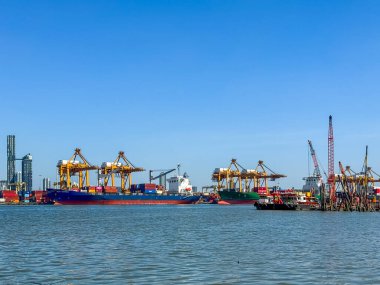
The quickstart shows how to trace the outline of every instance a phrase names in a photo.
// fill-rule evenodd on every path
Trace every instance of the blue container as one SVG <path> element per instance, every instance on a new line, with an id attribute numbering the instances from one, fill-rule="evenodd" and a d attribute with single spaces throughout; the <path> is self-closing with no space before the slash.
<path id="1" fill-rule="evenodd" d="M 138 184 L 137 187 L 138 190 L 145 190 L 145 184 Z"/>
<path id="2" fill-rule="evenodd" d="M 155 190 L 145 190 L 144 193 L 147 194 L 157 194 L 157 191 Z"/>

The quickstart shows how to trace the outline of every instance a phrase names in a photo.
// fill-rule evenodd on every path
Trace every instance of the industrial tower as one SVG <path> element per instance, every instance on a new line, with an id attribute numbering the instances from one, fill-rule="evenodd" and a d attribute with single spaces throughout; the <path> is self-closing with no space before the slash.
<path id="1" fill-rule="evenodd" d="M 22 158 L 22 182 L 24 182 L 26 186 L 25 189 L 27 191 L 32 191 L 32 157 L 30 153 L 29 153 Z"/>
<path id="2" fill-rule="evenodd" d="M 330 203 L 334 201 L 335 201 L 335 182 L 334 161 L 334 139 L 333 132 L 332 117 L 330 114 L 329 118 L 329 122 L 328 143 L 328 177 L 329 191 Z"/>
<path id="3" fill-rule="evenodd" d="M 16 172 L 15 168 L 15 163 L 16 159 L 15 154 L 15 135 L 8 135 L 7 138 L 7 184 L 14 183 L 15 181 L 15 172 Z"/>

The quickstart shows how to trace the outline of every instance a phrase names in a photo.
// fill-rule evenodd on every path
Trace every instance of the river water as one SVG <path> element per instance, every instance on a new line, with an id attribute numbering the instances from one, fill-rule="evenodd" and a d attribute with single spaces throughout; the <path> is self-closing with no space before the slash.
<path id="1" fill-rule="evenodd" d="M 258 211 L 252 206 L 187 205 L 183 206 L 0 206 L 0 284 L 380 284 L 380 213 L 363 213 Z"/>

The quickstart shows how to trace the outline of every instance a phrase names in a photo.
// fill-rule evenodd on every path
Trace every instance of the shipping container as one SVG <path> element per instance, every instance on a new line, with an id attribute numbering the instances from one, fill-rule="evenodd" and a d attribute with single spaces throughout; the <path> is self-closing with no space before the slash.
<path id="1" fill-rule="evenodd" d="M 13 190 L 2 190 L 4 191 L 0 191 L 1 193 L 1 198 L 3 198 L 6 204 L 7 203 L 19 203 L 19 196 L 17 192 Z"/>
<path id="2" fill-rule="evenodd" d="M 145 183 L 143 184 L 138 184 L 136 189 L 141 191 L 148 190 L 155 190 L 156 188 L 156 184 Z"/>
<path id="3" fill-rule="evenodd" d="M 104 189 L 104 193 L 116 193 L 118 192 L 117 187 L 113 186 L 105 186 Z"/>
<path id="4" fill-rule="evenodd" d="M 223 172 L 228 170 L 228 168 L 215 168 L 214 173 L 218 173 Z"/>
<path id="5" fill-rule="evenodd" d="M 44 193 L 45 192 L 47 191 L 38 190 L 34 190 L 33 192 L 32 190 L 31 197 L 31 201 L 38 203 L 41 203 L 43 199 Z"/>
<path id="6" fill-rule="evenodd" d="M 146 183 L 145 185 L 145 189 L 156 189 L 156 184 L 154 184 Z"/>
<path id="7" fill-rule="evenodd" d="M 259 194 L 267 194 L 267 189 L 264 187 L 255 187 L 254 186 L 253 191 Z"/>
<path id="8" fill-rule="evenodd" d="M 144 193 L 147 194 L 157 194 L 157 191 L 155 190 L 150 190 L 146 189 Z"/>
<path id="9" fill-rule="evenodd" d="M 104 186 L 104 189 L 109 190 L 117 189 L 117 187 L 115 186 Z"/>
<path id="10" fill-rule="evenodd" d="M 12 197 L 17 197 L 18 199 L 18 193 L 16 191 L 12 190 L 3 190 L 2 192 L 1 190 L 1 195 L 3 198 Z"/>

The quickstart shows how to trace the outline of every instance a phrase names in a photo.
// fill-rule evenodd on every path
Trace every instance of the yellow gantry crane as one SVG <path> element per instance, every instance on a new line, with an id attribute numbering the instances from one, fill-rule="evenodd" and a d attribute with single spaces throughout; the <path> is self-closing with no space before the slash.
<path id="1" fill-rule="evenodd" d="M 284 175 L 275 173 L 266 166 L 263 161 L 259 161 L 256 169 L 247 169 L 243 167 L 238 163 L 236 159 L 232 159 L 230 164 L 228 168 L 216 168 L 212 175 L 212 180 L 217 182 L 217 187 L 218 191 L 222 189 L 234 189 L 240 192 L 248 192 L 252 190 L 252 188 L 265 187 L 267 193 L 269 192 L 268 187 L 268 179 L 274 180 L 280 178 L 287 177 Z"/>
<path id="2" fill-rule="evenodd" d="M 272 182 L 273 181 L 280 178 L 284 178 L 287 176 L 285 175 L 276 173 L 266 166 L 262 160 L 260 160 L 259 159 L 257 167 L 256 165 L 257 176 L 255 179 L 255 186 L 253 187 L 264 187 L 268 195 L 269 193 L 268 184 L 268 180 L 269 178 Z"/>
<path id="3" fill-rule="evenodd" d="M 219 192 L 222 189 L 235 189 L 240 192 L 242 189 L 241 168 L 238 164 L 236 160 L 237 159 L 232 159 L 230 165 L 226 168 L 216 168 L 212 175 L 212 180 L 216 182 L 217 182 L 217 188 Z"/>
<path id="4" fill-rule="evenodd" d="M 104 177 L 104 186 L 108 186 L 111 177 L 111 186 L 115 186 L 115 176 L 119 176 L 121 181 L 121 192 L 125 192 L 129 191 L 132 183 L 132 172 L 140 172 L 146 170 L 139 167 L 135 167 L 126 157 L 123 151 L 120 151 L 116 159 L 112 162 L 106 162 L 102 163 L 101 169 L 101 173 Z M 128 186 L 128 188 L 125 187 Z"/>
<path id="5" fill-rule="evenodd" d="M 76 148 L 74 153 L 72 157 L 68 160 L 60 160 L 57 165 L 58 171 L 60 178 L 60 188 L 64 190 L 68 189 L 72 189 L 72 181 L 71 177 L 78 174 L 78 186 L 80 190 L 85 186 L 90 186 L 89 170 L 98 170 L 98 167 L 90 164 L 82 154 L 80 148 Z M 77 160 L 78 156 L 82 161 Z"/>

